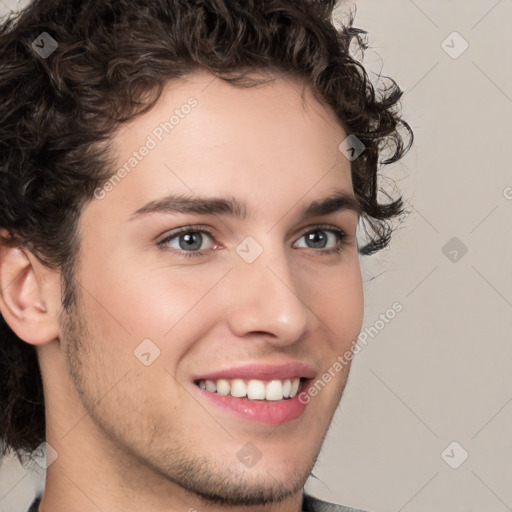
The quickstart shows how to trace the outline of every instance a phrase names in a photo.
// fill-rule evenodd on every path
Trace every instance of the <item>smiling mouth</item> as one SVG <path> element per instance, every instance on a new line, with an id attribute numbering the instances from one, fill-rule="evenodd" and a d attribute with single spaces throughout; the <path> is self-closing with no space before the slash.
<path id="1" fill-rule="evenodd" d="M 238 398 L 245 398 L 251 401 L 279 401 L 288 400 L 296 396 L 301 385 L 306 379 L 297 377 L 289 379 L 276 379 L 268 381 L 253 379 L 247 380 L 237 379 L 198 380 L 193 383 L 203 390 L 225 396 L 230 396 Z"/>

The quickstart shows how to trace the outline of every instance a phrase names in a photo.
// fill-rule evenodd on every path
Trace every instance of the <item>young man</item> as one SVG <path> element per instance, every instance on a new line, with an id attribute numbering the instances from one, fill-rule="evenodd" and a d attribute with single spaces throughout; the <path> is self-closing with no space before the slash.
<path id="1" fill-rule="evenodd" d="M 406 149 L 398 125 L 411 133 L 395 109 L 401 93 L 394 83 L 377 95 L 360 65 L 348 55 L 351 42 L 363 43 L 356 28 L 336 28 L 331 21 L 334 1 L 292 0 L 76 0 L 36 0 L 16 19 L 5 20 L 0 33 L 0 229 L 0 277 L 2 325 L 0 340 L 0 431 L 6 450 L 35 455 L 46 448 L 46 485 L 42 498 L 33 504 L 32 511 L 248 511 L 351 510 L 313 500 L 302 493 L 347 381 L 351 361 L 339 357 L 351 349 L 362 325 L 363 301 L 359 255 L 371 253 L 387 245 L 391 232 L 388 221 L 401 212 L 401 199 L 382 204 L 378 201 L 378 165 L 398 160 Z M 358 223 L 364 226 L 364 240 L 355 240 Z M 384 162 L 381 148 L 394 148 Z"/>

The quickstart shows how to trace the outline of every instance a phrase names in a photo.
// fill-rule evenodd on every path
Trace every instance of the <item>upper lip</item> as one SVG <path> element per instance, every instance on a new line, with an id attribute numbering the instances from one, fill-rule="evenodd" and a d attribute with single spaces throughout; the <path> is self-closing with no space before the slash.
<path id="1" fill-rule="evenodd" d="M 203 380 L 209 380 L 213 381 L 221 379 L 231 380 L 237 378 L 249 380 L 253 379 L 266 381 L 269 380 L 299 378 L 311 379 L 315 377 L 316 373 L 313 367 L 307 364 L 291 362 L 286 364 L 274 365 L 253 364 L 221 370 L 206 374 L 198 375 L 193 378 L 194 381 Z"/>

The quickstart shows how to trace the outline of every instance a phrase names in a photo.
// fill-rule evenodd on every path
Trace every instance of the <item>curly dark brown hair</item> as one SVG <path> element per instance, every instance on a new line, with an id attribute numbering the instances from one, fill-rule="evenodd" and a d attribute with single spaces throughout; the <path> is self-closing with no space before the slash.
<path id="1" fill-rule="evenodd" d="M 374 86 L 352 50 L 366 50 L 366 33 L 353 27 L 353 16 L 342 26 L 334 25 L 333 16 L 336 0 L 103 0 L 34 0 L 24 11 L 3 18 L 0 27 L 0 226 L 9 232 L 0 242 L 28 247 L 44 264 L 61 272 L 64 310 L 73 302 L 72 276 L 79 245 L 76 233 L 77 222 L 84 206 L 93 199 L 94 191 L 114 174 L 114 162 L 108 150 L 112 135 L 119 126 L 152 108 L 168 82 L 198 70 L 206 70 L 237 87 L 250 87 L 263 82 L 248 76 L 251 71 L 272 71 L 297 78 L 333 109 L 346 133 L 358 137 L 366 149 L 351 165 L 354 191 L 361 204 L 365 239 L 359 253 L 368 255 L 388 245 L 393 228 L 390 222 L 404 209 L 401 197 L 382 203 L 378 172 L 382 166 L 399 160 L 412 144 L 412 129 L 400 118 L 399 103 L 402 92 L 393 80 L 379 81 L 380 87 Z M 20 458 L 34 450 L 45 438 L 44 392 L 35 348 L 19 339 L 0 315 L 0 440 L 3 453 L 12 450 Z M 45 32 L 59 44 L 51 56 L 41 56 L 32 43 Z"/>

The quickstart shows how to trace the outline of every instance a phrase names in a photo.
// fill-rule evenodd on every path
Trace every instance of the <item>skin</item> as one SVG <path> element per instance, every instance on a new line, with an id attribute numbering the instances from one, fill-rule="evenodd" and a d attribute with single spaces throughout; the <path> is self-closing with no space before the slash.
<path id="1" fill-rule="evenodd" d="M 13 282 L 2 295 L 1 311 L 18 336 L 37 347 L 45 388 L 48 442 L 59 454 L 48 470 L 41 511 L 218 511 L 234 506 L 237 511 L 300 511 L 302 487 L 311 471 L 348 377 L 349 365 L 312 399 L 300 418 L 275 426 L 245 422 L 192 393 L 192 376 L 252 363 L 276 365 L 291 361 L 309 363 L 320 377 L 355 340 L 361 328 L 363 312 L 362 282 L 356 241 L 357 211 L 345 210 L 300 220 L 300 208 L 340 191 L 353 196 L 349 161 L 337 149 L 346 135 L 331 109 L 316 100 L 307 88 L 303 105 L 300 83 L 286 79 L 250 89 L 236 88 L 205 73 L 194 73 L 184 82 L 169 84 L 154 110 L 132 121 L 113 135 L 113 151 L 121 167 L 161 122 L 193 96 L 199 103 L 110 193 L 85 205 L 79 224 L 81 244 L 74 280 L 77 293 L 76 308 L 62 312 L 60 274 L 43 267 L 26 249 L 2 249 L 1 283 Z M 247 208 L 245 219 L 223 214 L 152 213 L 129 220 L 143 205 L 169 194 L 235 198 Z M 165 246 L 157 244 L 179 227 L 199 225 L 212 229 L 212 240 L 205 238 L 199 256 L 185 257 L 176 238 Z M 308 248 L 303 235 L 320 225 L 341 229 L 348 235 L 337 253 L 335 235 L 322 231 L 328 238 L 328 248 Z M 264 249 L 261 255 L 250 265 L 236 253 L 236 247 L 249 235 Z M 151 339 L 161 352 L 151 365 L 145 367 L 133 353 L 143 339 Z M 236 455 L 247 442 L 255 445 L 263 457 L 250 469 Z"/>

